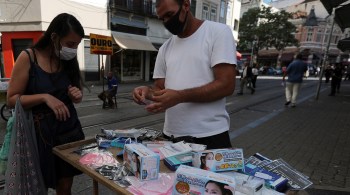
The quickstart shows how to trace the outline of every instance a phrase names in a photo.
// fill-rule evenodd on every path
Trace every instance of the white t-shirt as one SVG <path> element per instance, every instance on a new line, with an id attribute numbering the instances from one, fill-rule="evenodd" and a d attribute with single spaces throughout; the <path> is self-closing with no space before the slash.
<path id="1" fill-rule="evenodd" d="M 236 49 L 235 42 L 233 38 L 232 32 L 228 26 L 223 24 L 209 21 L 205 21 L 194 34 L 185 38 L 180 38 L 177 36 L 173 36 L 162 45 L 158 53 L 155 65 L 153 79 L 165 78 L 165 88 L 170 89 L 179 90 L 198 87 L 208 84 L 214 80 L 213 67 L 220 63 L 236 64 Z M 164 133 L 169 136 L 174 135 L 174 137 L 185 136 L 189 135 L 200 138 L 215 135 L 223 132 L 229 130 L 230 119 L 225 107 L 225 98 L 216 101 L 204 103 L 182 103 L 170 108 L 166 110 L 165 116 Z"/>

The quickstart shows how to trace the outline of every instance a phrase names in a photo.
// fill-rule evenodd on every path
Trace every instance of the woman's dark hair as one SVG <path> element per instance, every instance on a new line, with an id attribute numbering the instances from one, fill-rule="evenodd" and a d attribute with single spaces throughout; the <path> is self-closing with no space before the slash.
<path id="1" fill-rule="evenodd" d="M 206 155 L 204 155 L 200 157 L 200 163 L 201 161 L 200 167 L 201 169 L 205 169 L 206 165 L 205 164 L 205 159 Z"/>
<path id="2" fill-rule="evenodd" d="M 228 184 L 221 183 L 216 181 L 210 180 L 205 184 L 205 187 L 210 183 L 216 184 L 220 189 L 223 195 L 232 195 L 232 191 L 228 189 L 225 189 L 224 186 L 228 186 Z"/>
<path id="3" fill-rule="evenodd" d="M 46 31 L 43 35 L 33 47 L 36 49 L 41 50 L 49 49 L 50 47 L 51 53 L 50 58 L 53 58 L 55 54 L 55 49 L 54 44 L 52 40 L 52 33 L 54 33 L 61 38 L 67 36 L 70 32 L 74 32 L 82 38 L 83 38 L 85 34 L 82 26 L 80 22 L 72 15 L 65 13 L 61 13 L 54 18 Z M 62 70 L 67 72 L 69 78 L 73 86 L 75 86 L 81 89 L 82 88 L 81 84 L 82 84 L 81 74 L 80 73 L 79 64 L 76 57 L 71 60 L 65 61 L 67 60 L 60 60 L 58 70 L 62 64 Z"/>

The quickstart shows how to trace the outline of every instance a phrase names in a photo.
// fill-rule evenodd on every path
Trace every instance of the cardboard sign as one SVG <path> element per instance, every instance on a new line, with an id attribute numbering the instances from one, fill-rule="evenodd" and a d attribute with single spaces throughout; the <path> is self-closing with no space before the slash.
<path id="1" fill-rule="evenodd" d="M 113 51 L 113 48 L 112 37 L 108 36 L 101 35 L 95 34 L 90 33 L 90 53 L 93 54 L 99 54 L 108 55 L 112 55 Z"/>

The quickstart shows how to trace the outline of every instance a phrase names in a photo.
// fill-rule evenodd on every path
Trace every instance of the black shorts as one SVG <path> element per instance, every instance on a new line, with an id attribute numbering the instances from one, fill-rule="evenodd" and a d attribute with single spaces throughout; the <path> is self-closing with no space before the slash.
<path id="1" fill-rule="evenodd" d="M 197 138 L 189 136 L 186 136 L 174 138 L 168 136 L 164 134 L 163 135 L 165 138 L 170 140 L 174 142 L 183 141 L 191 143 L 195 143 L 200 144 L 207 145 L 207 149 L 213 149 L 226 148 L 230 148 L 232 147 L 228 131 L 225 131 L 225 132 L 215 135 L 207 137 Z"/>

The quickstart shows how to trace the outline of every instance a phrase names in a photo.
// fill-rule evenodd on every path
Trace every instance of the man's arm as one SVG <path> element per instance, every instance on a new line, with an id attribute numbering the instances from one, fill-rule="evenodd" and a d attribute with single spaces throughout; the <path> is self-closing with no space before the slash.
<path id="1" fill-rule="evenodd" d="M 214 81 L 211 82 L 203 86 L 189 89 L 180 90 L 179 93 L 181 97 L 181 102 L 208 102 L 215 101 L 222 98 L 232 94 L 235 88 L 235 80 L 236 74 L 235 67 L 231 64 L 219 64 L 213 67 L 214 77 Z"/>
<path id="2" fill-rule="evenodd" d="M 224 64 L 219 64 L 213 67 L 214 76 L 214 80 L 208 84 L 198 87 L 188 89 L 180 90 L 164 89 L 164 79 L 159 79 L 155 81 L 155 89 L 153 89 L 152 97 L 148 98 L 154 101 L 154 103 L 147 106 L 146 109 L 150 112 L 156 113 L 161 112 L 180 103 L 191 102 L 210 102 L 215 101 L 232 94 L 234 90 L 235 86 L 235 75 L 236 77 L 235 67 L 231 64 L 226 64 L 222 63 Z"/>

